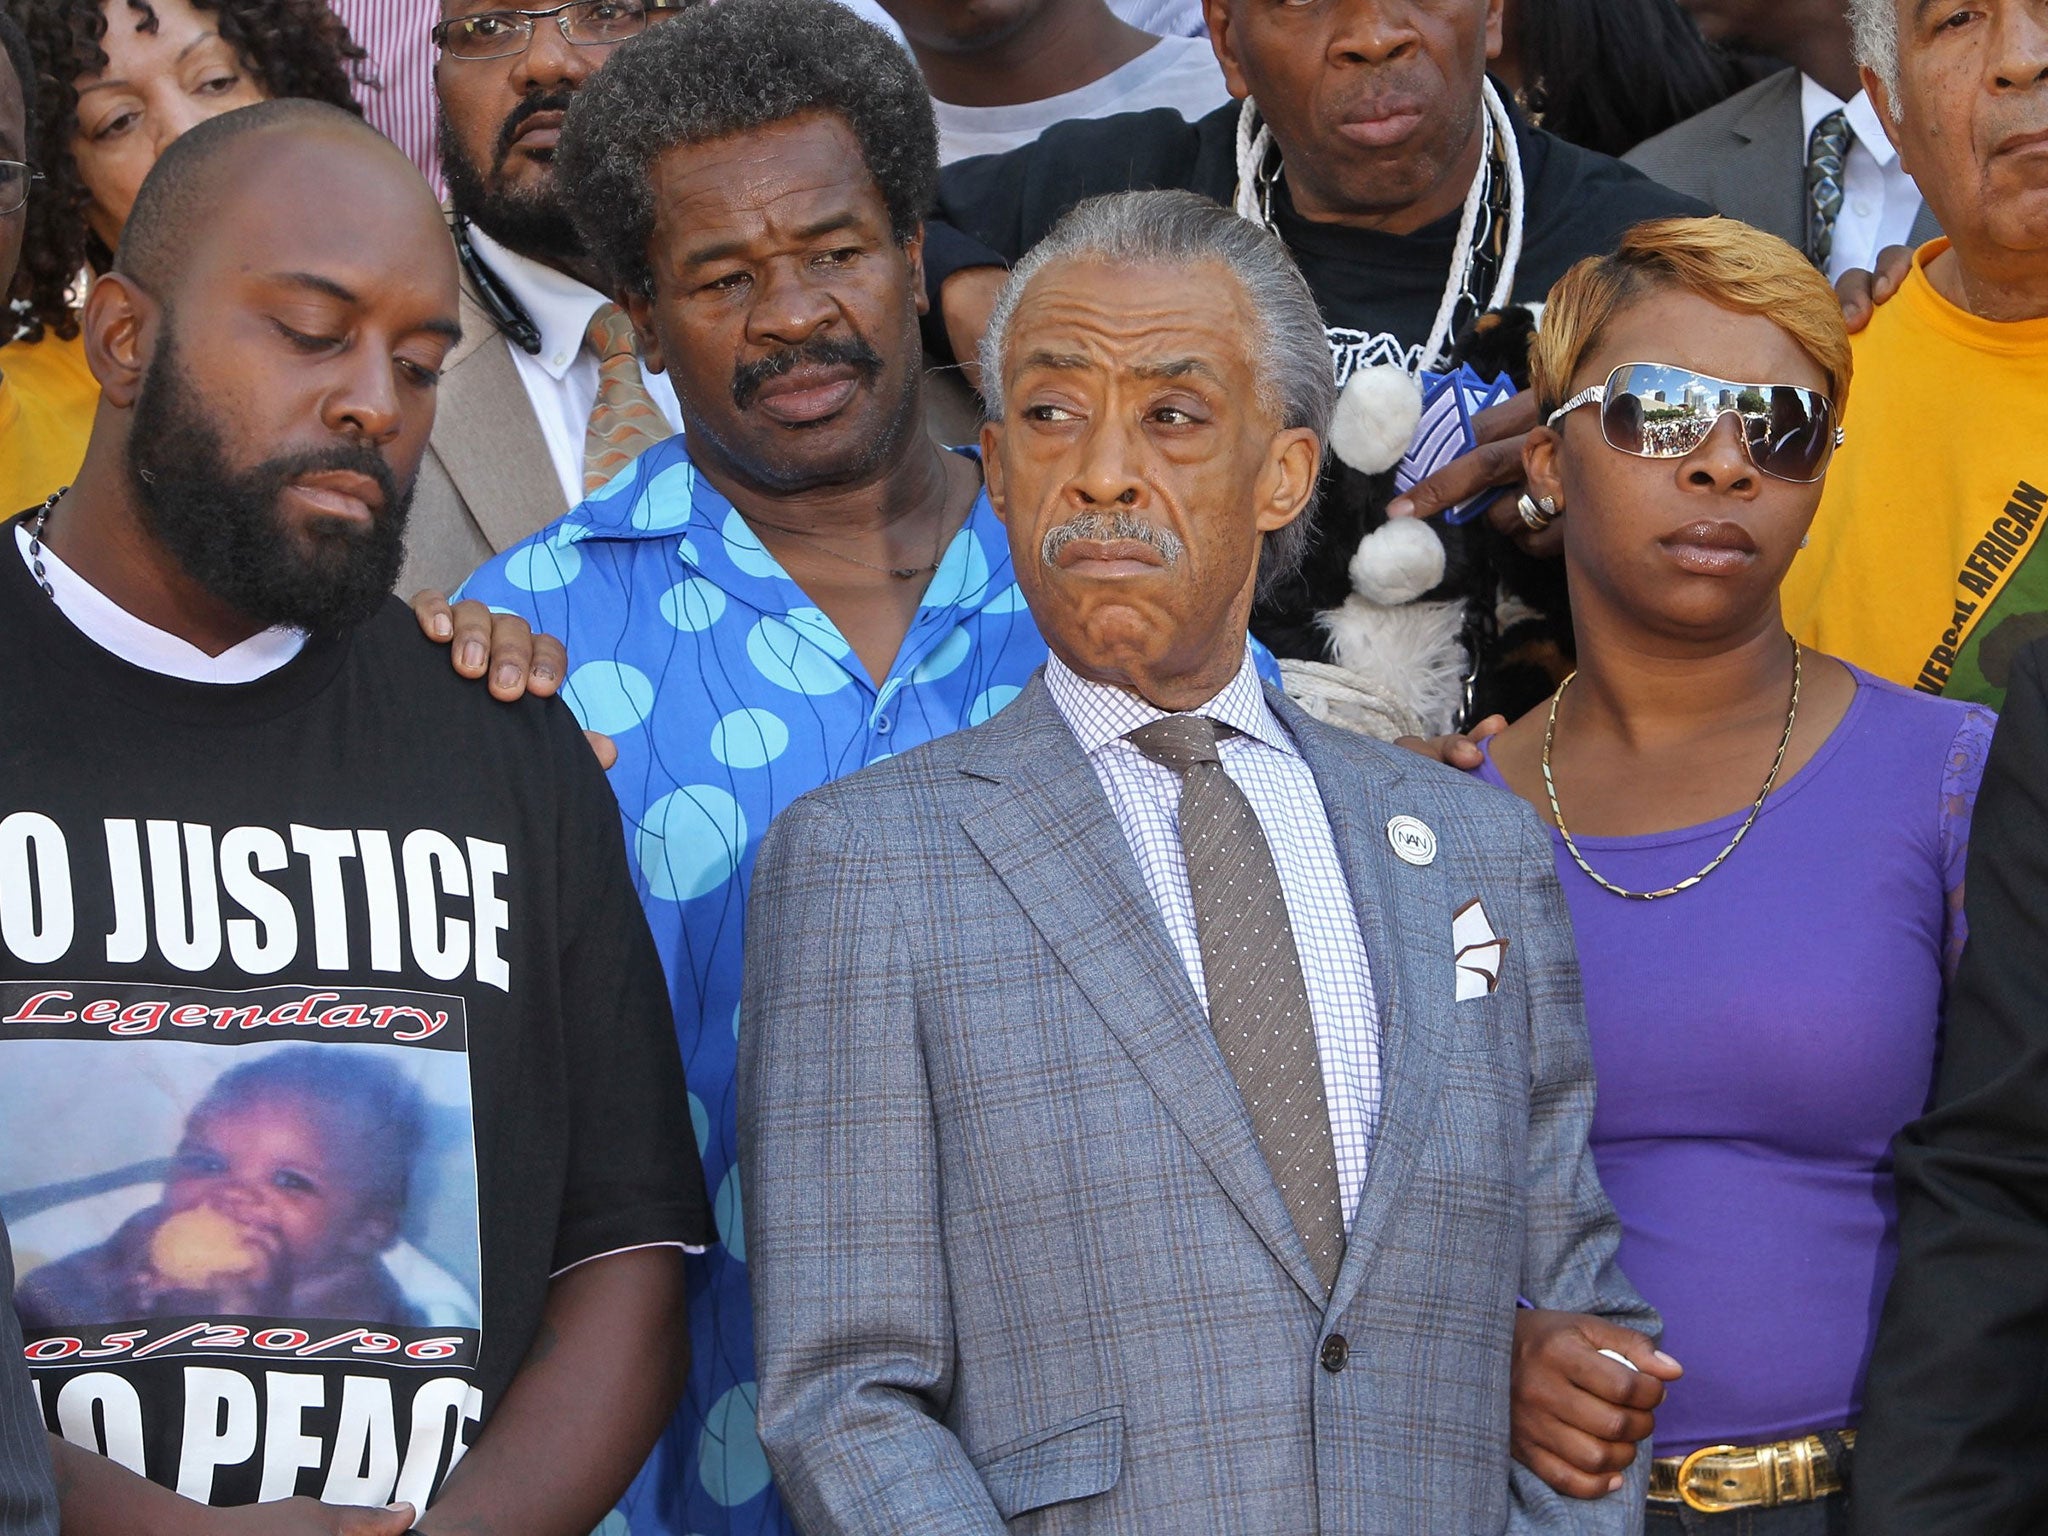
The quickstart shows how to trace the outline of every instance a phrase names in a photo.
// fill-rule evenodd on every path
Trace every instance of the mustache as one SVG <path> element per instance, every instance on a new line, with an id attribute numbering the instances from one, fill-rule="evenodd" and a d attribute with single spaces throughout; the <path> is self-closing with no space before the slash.
<path id="1" fill-rule="evenodd" d="M 1048 566 L 1056 566 L 1059 555 L 1067 547 L 1077 541 L 1105 542 L 1126 540 L 1143 543 L 1156 551 L 1168 568 L 1177 564 L 1185 553 L 1185 542 L 1170 529 L 1160 527 L 1126 512 L 1119 511 L 1112 514 L 1094 513 L 1082 514 L 1047 531 L 1041 542 L 1041 561 Z"/>
<path id="2" fill-rule="evenodd" d="M 502 169 L 514 140 L 530 118 L 544 112 L 567 113 L 574 99 L 573 92 L 559 91 L 551 93 L 526 95 L 507 117 L 500 130 L 494 156 L 494 168 Z"/>
<path id="3" fill-rule="evenodd" d="M 873 347 L 858 337 L 816 339 L 735 367 L 731 389 L 734 405 L 741 410 L 749 408 L 767 383 L 803 366 L 829 367 L 852 366 L 860 372 L 865 383 L 872 384 L 883 370 L 883 360 Z"/>

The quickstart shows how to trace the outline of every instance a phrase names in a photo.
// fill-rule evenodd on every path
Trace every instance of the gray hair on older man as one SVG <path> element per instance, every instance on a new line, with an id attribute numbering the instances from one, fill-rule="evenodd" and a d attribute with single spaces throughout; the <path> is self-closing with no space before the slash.
<path id="1" fill-rule="evenodd" d="M 1895 0 L 1849 0 L 1848 7 L 1857 61 L 1872 71 L 1883 84 L 1890 99 L 1890 111 L 1895 120 L 1901 115 L 1898 97 L 1899 73 L 1899 19 Z"/>
<path id="2" fill-rule="evenodd" d="M 981 387 L 989 420 L 1000 420 L 1004 410 L 1004 363 L 1017 307 L 1036 276 L 1051 266 L 1070 262 L 1177 267 L 1220 265 L 1238 281 L 1253 315 L 1253 327 L 1244 339 L 1262 405 L 1282 429 L 1308 428 L 1325 441 L 1337 394 L 1325 329 L 1313 296 L 1286 248 L 1274 234 L 1197 194 L 1177 189 L 1101 195 L 1074 206 L 1015 266 L 994 307 L 980 346 Z M 1313 504 L 1290 524 L 1267 537 L 1262 553 L 1259 585 L 1262 593 L 1299 571 L 1312 532 Z"/>

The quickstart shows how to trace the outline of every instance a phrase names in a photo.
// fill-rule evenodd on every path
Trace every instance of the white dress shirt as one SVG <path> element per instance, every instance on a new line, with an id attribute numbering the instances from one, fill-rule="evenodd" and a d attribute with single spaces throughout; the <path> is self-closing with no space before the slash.
<path id="1" fill-rule="evenodd" d="M 1381 1097 L 1379 1020 L 1368 956 L 1347 880 L 1315 779 L 1293 740 L 1269 707 L 1248 649 L 1243 666 L 1225 690 L 1194 712 L 1233 727 L 1218 743 L 1222 768 L 1247 797 L 1271 846 L 1306 984 L 1333 1136 L 1341 1206 L 1349 1229 L 1365 1178 Z M 1045 665 L 1047 688 L 1096 772 L 1198 1000 L 1208 1007 L 1195 915 L 1178 823 L 1181 777 L 1125 739 L 1129 732 L 1165 716 L 1137 695 L 1081 678 L 1054 656 Z"/>
<path id="2" fill-rule="evenodd" d="M 1801 75 L 1801 102 L 1803 127 L 1802 166 L 1816 126 L 1831 112 L 1844 109 L 1853 137 L 1844 159 L 1842 206 L 1836 220 L 1826 276 L 1832 281 L 1851 269 L 1874 269 L 1877 254 L 1886 246 L 1906 244 L 1923 199 L 1912 177 L 1904 170 L 1866 92 L 1859 91 L 1846 103 L 1812 78 Z"/>
<path id="3" fill-rule="evenodd" d="M 507 347 L 531 403 L 569 506 L 582 502 L 584 444 L 599 385 L 598 358 L 584 343 L 591 320 L 607 296 L 569 276 L 509 250 L 472 223 L 468 233 L 478 256 L 518 302 L 539 332 L 541 347 L 536 356 L 507 340 Z M 674 432 L 683 430 L 674 389 L 665 376 L 649 373 L 643 365 L 641 371 L 649 394 Z"/>
<path id="4" fill-rule="evenodd" d="M 40 555 L 52 599 L 65 618 L 97 645 L 128 663 L 159 675 L 200 683 L 233 684 L 252 682 L 280 668 L 298 655 L 307 640 L 303 631 L 273 626 L 212 657 L 182 638 L 137 619 L 73 571 L 44 545 Z M 16 549 L 33 572 L 28 522 L 15 524 Z"/>

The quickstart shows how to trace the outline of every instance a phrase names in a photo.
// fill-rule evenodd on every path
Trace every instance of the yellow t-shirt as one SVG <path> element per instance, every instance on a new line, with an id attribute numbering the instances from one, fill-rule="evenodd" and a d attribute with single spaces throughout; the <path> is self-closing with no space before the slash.
<path id="1" fill-rule="evenodd" d="M 1926 264 L 1948 248 L 1939 239 L 1922 248 L 1904 285 L 1854 340 L 1854 374 L 1842 446 L 1833 461 L 1808 547 L 1796 557 L 1782 589 L 1786 622 L 1797 639 L 1904 686 L 2001 707 L 2014 651 L 2048 630 L 2048 559 L 2035 555 L 2048 513 L 2048 320 L 1992 323 L 1944 300 L 1925 275 Z"/>
<path id="2" fill-rule="evenodd" d="M 99 398 L 99 386 L 86 364 L 82 339 L 64 340 L 49 334 L 36 343 L 12 342 L 0 347 L 0 519 L 39 504 L 53 492 L 70 483 L 80 468 Z"/>

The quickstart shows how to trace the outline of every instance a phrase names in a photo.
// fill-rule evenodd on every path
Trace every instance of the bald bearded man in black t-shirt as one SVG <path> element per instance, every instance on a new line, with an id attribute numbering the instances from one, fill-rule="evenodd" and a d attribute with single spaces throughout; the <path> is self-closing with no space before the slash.
<path id="1" fill-rule="evenodd" d="M 389 593 L 442 359 L 457 333 L 455 266 L 432 194 L 389 142 L 334 108 L 292 100 L 248 108 L 192 129 L 161 157 L 85 310 L 86 351 L 104 396 L 77 484 L 7 527 L 0 557 L 0 625 L 15 657 L 0 686 L 0 1177 L 31 1309 L 25 1349 L 52 1437 L 67 1532 L 290 1536 L 592 1529 L 639 1466 L 675 1401 L 686 1360 L 681 1251 L 712 1236 L 663 978 L 631 885 L 615 802 L 560 702 L 500 703 L 458 676 Z"/>

